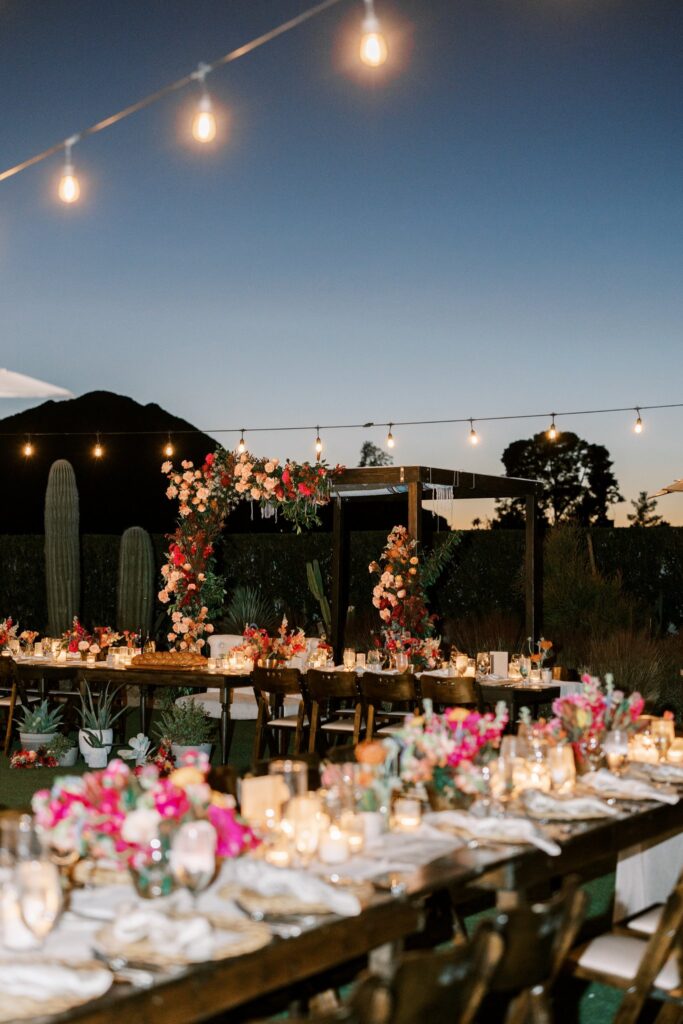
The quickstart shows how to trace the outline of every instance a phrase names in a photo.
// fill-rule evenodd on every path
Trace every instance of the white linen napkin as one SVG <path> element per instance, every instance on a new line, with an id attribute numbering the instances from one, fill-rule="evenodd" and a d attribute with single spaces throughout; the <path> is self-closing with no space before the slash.
<path id="1" fill-rule="evenodd" d="M 89 918 L 93 920 L 115 920 L 121 911 L 123 905 L 132 903 L 134 899 L 134 892 L 131 885 L 115 885 L 101 886 L 89 889 L 76 889 L 72 890 L 69 904 L 72 911 L 79 916 Z"/>
<path id="2" fill-rule="evenodd" d="M 264 896 L 289 895 L 305 903 L 327 906 L 332 913 L 342 916 L 358 916 L 361 911 L 361 903 L 354 894 L 327 884 L 310 872 L 286 868 L 279 868 L 255 858 L 243 857 L 230 860 L 223 864 L 219 882 L 235 884 L 243 888 L 252 890 Z"/>
<path id="3" fill-rule="evenodd" d="M 635 777 L 651 781 L 670 783 L 679 785 L 683 784 L 683 765 L 660 763 L 655 764 L 635 761 L 629 764 L 627 775 L 629 777 Z"/>
<path id="4" fill-rule="evenodd" d="M 678 803 L 679 798 L 677 794 L 660 789 L 644 781 L 614 775 L 608 770 L 603 768 L 597 771 L 588 773 L 581 777 L 581 783 L 596 793 L 613 795 L 618 798 L 637 800 L 650 800 L 674 805 Z"/>
<path id="5" fill-rule="evenodd" d="M 528 818 L 478 818 L 463 812 L 447 810 L 427 814 L 424 819 L 426 823 L 438 827 L 452 828 L 470 835 L 474 839 L 484 842 L 504 842 L 512 845 L 521 844 L 532 844 L 550 856 L 560 856 L 561 850 L 559 845 L 543 836 Z"/>
<path id="6" fill-rule="evenodd" d="M 552 796 L 535 789 L 528 789 L 522 795 L 522 800 L 527 810 L 532 816 L 557 820 L 581 820 L 605 817 L 616 816 L 620 813 L 618 809 L 593 796 L 581 796 L 563 799 Z"/>
<path id="7" fill-rule="evenodd" d="M 113 975 L 105 967 L 81 970 L 63 965 L 36 960 L 32 963 L 24 962 L 14 962 L 0 963 L 0 990 L 5 997 L 9 995 L 41 1001 L 62 997 L 82 997 L 83 1001 L 96 998 L 107 992 L 113 981 Z"/>
<path id="8" fill-rule="evenodd" d="M 150 942 L 156 951 L 168 955 L 181 955 L 191 960 L 202 961 L 211 959 L 214 948 L 214 936 L 210 923 L 203 916 L 173 918 L 156 910 L 144 907 L 136 907 L 123 912 L 113 924 L 113 935 L 118 944 L 124 947 L 143 940 Z"/>

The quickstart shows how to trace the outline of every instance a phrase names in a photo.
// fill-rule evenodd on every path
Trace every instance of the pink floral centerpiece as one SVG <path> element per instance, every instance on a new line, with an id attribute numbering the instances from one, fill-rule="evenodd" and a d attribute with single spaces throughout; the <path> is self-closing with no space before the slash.
<path id="1" fill-rule="evenodd" d="M 10 640 L 16 640 L 17 626 L 11 617 L 8 617 L 3 620 L 0 620 L 0 650 L 5 648 L 9 643 Z"/>
<path id="2" fill-rule="evenodd" d="M 252 626 L 246 627 L 243 634 L 244 642 L 232 649 L 232 653 L 239 652 L 254 663 L 271 659 L 281 663 L 285 663 L 295 657 L 305 654 L 307 649 L 307 643 L 303 629 L 288 631 L 286 618 L 284 616 L 276 637 L 271 637 L 265 629 Z"/>

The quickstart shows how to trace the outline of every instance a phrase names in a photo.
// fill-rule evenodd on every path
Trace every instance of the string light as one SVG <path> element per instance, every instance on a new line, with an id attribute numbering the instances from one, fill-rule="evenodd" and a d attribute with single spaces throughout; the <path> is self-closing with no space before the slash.
<path id="1" fill-rule="evenodd" d="M 548 440 L 555 441 L 559 436 L 559 432 L 556 426 L 555 421 L 555 414 L 553 413 L 550 427 L 547 433 Z"/>
<path id="2" fill-rule="evenodd" d="M 171 458 L 174 454 L 174 447 L 172 443 L 170 434 L 169 434 L 167 443 L 163 450 L 164 454 L 167 458 Z"/>
<path id="3" fill-rule="evenodd" d="M 93 455 L 97 460 L 103 457 L 104 451 L 103 447 L 100 441 L 100 436 L 98 432 L 97 436 L 96 443 L 93 449 Z"/>
<path id="4" fill-rule="evenodd" d="M 192 134 L 195 140 L 203 144 L 211 142 L 216 138 L 216 120 L 213 109 L 211 98 L 206 87 L 206 76 L 212 69 L 210 65 L 201 62 L 191 77 L 200 83 L 202 91 L 192 123 Z"/>
<path id="5" fill-rule="evenodd" d="M 72 204 L 78 201 L 80 194 L 80 186 L 79 181 L 75 173 L 74 165 L 72 159 L 72 148 L 78 141 L 80 136 L 74 135 L 66 141 L 64 145 L 65 159 L 62 175 L 59 182 L 58 189 L 58 195 L 61 201 L 66 204 Z"/>
<path id="6" fill-rule="evenodd" d="M 385 63 L 388 53 L 386 41 L 380 30 L 380 23 L 375 13 L 373 0 L 364 0 L 365 8 L 365 14 L 362 24 L 362 33 L 360 45 L 360 60 L 369 67 L 378 67 Z"/>
<path id="7" fill-rule="evenodd" d="M 395 445 L 395 440 L 392 432 L 392 428 L 393 424 L 390 422 L 386 442 L 388 449 L 393 449 Z"/>
<path id="8" fill-rule="evenodd" d="M 633 429 L 636 434 L 641 434 L 643 430 L 643 424 L 639 408 L 636 408 L 637 418 L 634 425 Z"/>
<path id="9" fill-rule="evenodd" d="M 240 439 L 237 448 L 239 454 L 243 454 L 246 450 L 246 444 L 244 438 L 244 429 L 242 429 Z"/>
<path id="10" fill-rule="evenodd" d="M 321 455 L 323 450 L 323 446 L 320 435 L 320 428 L 318 427 L 316 428 L 317 434 L 315 441 L 315 446 L 316 460 L 320 460 Z"/>
<path id="11" fill-rule="evenodd" d="M 29 435 L 24 445 L 22 450 L 25 457 L 30 458 L 34 453 L 34 447 L 32 443 Z"/>
<path id="12" fill-rule="evenodd" d="M 479 442 L 479 437 L 473 425 L 473 421 L 471 418 L 469 421 L 470 424 L 469 441 L 471 445 L 476 446 Z"/>

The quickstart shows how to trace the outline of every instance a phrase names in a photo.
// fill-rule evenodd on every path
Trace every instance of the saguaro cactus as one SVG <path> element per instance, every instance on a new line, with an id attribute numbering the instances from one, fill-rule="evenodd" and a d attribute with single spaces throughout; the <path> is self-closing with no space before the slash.
<path id="1" fill-rule="evenodd" d="M 80 599 L 79 501 L 76 479 L 72 465 L 66 460 L 57 460 L 50 468 L 45 499 L 45 560 L 49 635 L 58 636 L 70 627 L 74 616 L 78 615 Z"/>
<path id="2" fill-rule="evenodd" d="M 155 573 L 152 541 L 147 531 L 140 527 L 131 527 L 125 531 L 122 537 L 119 554 L 117 597 L 117 629 L 134 631 L 141 630 L 146 633 L 151 632 L 155 593 L 154 588 Z"/>
<path id="3" fill-rule="evenodd" d="M 329 638 L 331 631 L 331 612 L 329 602 L 325 594 L 321 570 L 318 560 L 316 558 L 311 562 L 307 562 L 307 577 L 309 589 L 314 598 L 318 601 L 326 634 Z"/>

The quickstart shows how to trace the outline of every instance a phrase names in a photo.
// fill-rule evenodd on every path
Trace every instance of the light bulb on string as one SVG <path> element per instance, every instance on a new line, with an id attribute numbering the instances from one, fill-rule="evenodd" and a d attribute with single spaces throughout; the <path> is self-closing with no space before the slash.
<path id="1" fill-rule="evenodd" d="M 388 53 L 386 41 L 380 30 L 380 23 L 375 13 L 373 0 L 364 0 L 365 6 L 365 16 L 362 23 L 362 34 L 360 44 L 360 60 L 369 67 L 378 67 L 385 63 Z"/>
<path id="2" fill-rule="evenodd" d="M 392 428 L 393 424 L 390 422 L 386 442 L 388 449 L 393 449 L 395 445 L 395 439 L 392 432 Z"/>
<path id="3" fill-rule="evenodd" d="M 479 436 L 476 430 L 473 425 L 473 421 L 474 420 L 470 419 L 470 424 L 469 441 L 471 445 L 476 446 L 479 442 Z"/>
<path id="4" fill-rule="evenodd" d="M 28 458 L 34 454 L 34 447 L 29 436 L 23 446 L 22 451 L 24 456 Z"/>
<path id="5" fill-rule="evenodd" d="M 203 144 L 212 142 L 216 136 L 216 119 L 213 110 L 213 105 L 205 83 L 206 76 L 212 69 L 210 65 L 200 63 L 192 77 L 200 83 L 202 91 L 192 122 L 192 134 L 195 140 Z"/>
<path id="6" fill-rule="evenodd" d="M 174 447 L 172 443 L 170 435 L 169 434 L 168 440 L 163 450 L 164 454 L 167 458 L 171 458 L 174 454 Z"/>
<path id="7" fill-rule="evenodd" d="M 556 426 L 555 421 L 555 415 L 556 414 L 552 413 L 552 417 L 551 424 L 547 432 L 547 436 L 550 441 L 555 441 L 559 436 L 559 432 Z"/>
<path id="8" fill-rule="evenodd" d="M 316 460 L 320 460 L 321 455 L 323 450 L 323 444 L 320 436 L 319 427 L 316 428 L 317 434 L 315 441 L 315 446 Z"/>
<path id="9" fill-rule="evenodd" d="M 77 202 L 80 196 L 80 186 L 79 181 L 75 173 L 74 165 L 72 159 L 72 147 L 79 141 L 79 136 L 75 135 L 66 141 L 64 146 L 65 154 L 65 161 L 58 187 L 58 196 L 61 201 L 69 205 Z"/>
<path id="10" fill-rule="evenodd" d="M 97 434 L 96 443 L 93 449 L 93 456 L 97 459 L 101 459 L 104 453 L 104 449 L 101 443 L 99 434 Z"/>
<path id="11" fill-rule="evenodd" d="M 635 409 L 637 416 L 633 429 L 636 434 L 641 434 L 643 430 L 643 422 L 640 413 L 640 408 Z"/>
<path id="12" fill-rule="evenodd" d="M 238 454 L 244 454 L 246 450 L 246 443 L 244 439 L 244 429 L 242 429 L 240 439 L 237 448 Z"/>

